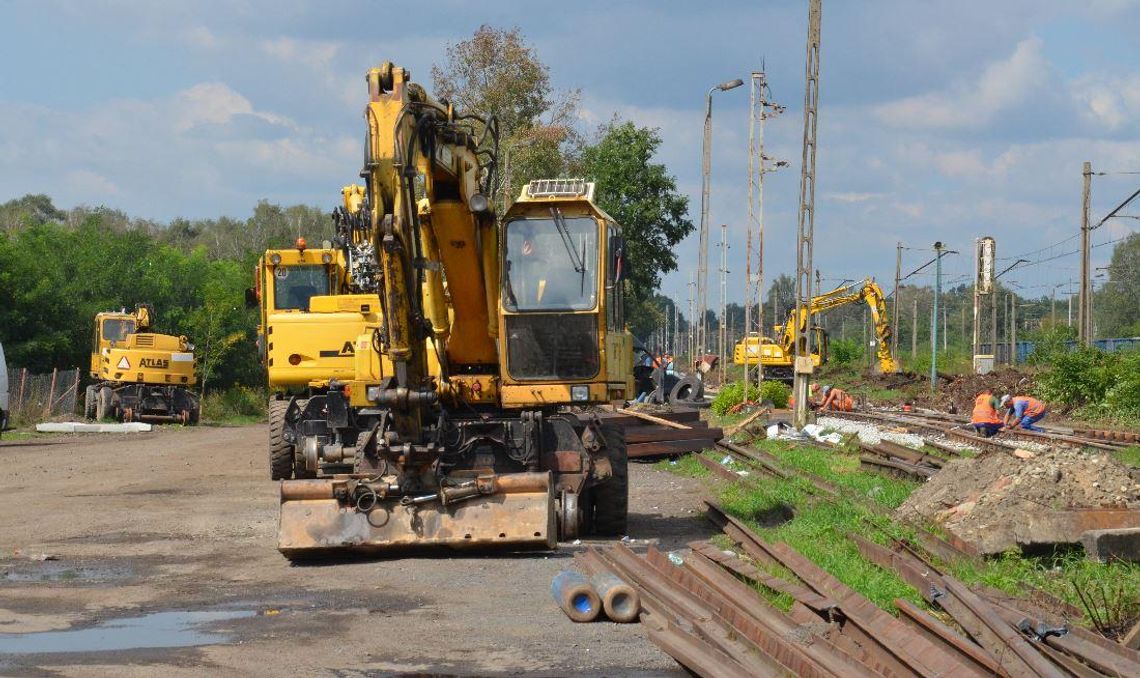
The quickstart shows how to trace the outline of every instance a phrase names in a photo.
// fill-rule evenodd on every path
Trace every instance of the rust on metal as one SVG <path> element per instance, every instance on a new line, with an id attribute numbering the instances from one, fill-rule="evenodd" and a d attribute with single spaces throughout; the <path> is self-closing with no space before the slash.
<path id="1" fill-rule="evenodd" d="M 697 454 L 695 457 L 700 464 L 716 476 L 722 479 L 730 482 L 734 482 L 740 480 L 741 476 L 719 463 L 701 454 Z"/>
<path id="2" fill-rule="evenodd" d="M 939 643 L 949 650 L 957 653 L 962 660 L 972 663 L 979 672 L 1003 676 L 1009 675 L 994 658 L 982 648 L 956 632 L 907 600 L 897 598 L 894 602 L 900 613 L 899 619 L 907 623 L 933 643 Z"/>

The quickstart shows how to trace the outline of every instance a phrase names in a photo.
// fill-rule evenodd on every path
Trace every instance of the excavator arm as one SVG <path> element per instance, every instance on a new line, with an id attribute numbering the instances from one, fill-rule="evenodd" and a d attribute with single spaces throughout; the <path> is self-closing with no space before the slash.
<path id="1" fill-rule="evenodd" d="M 793 350 L 797 323 L 805 335 L 812 317 L 849 304 L 864 302 L 868 305 L 877 340 L 877 347 L 876 351 L 880 370 L 884 373 L 893 373 L 898 371 L 898 364 L 890 350 L 892 330 L 888 317 L 885 296 L 878 284 L 872 278 L 867 278 L 858 285 L 841 286 L 812 298 L 808 308 L 797 317 L 794 309 L 783 326 L 782 343 L 783 348 L 787 353 Z"/>

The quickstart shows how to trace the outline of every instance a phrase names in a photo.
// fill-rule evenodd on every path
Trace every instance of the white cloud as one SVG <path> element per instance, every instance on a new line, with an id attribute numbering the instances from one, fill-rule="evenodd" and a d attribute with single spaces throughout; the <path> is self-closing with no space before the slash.
<path id="1" fill-rule="evenodd" d="M 1006 59 L 992 63 L 973 82 L 959 82 L 946 89 L 892 101 L 878 106 L 876 112 L 880 122 L 895 127 L 921 129 L 976 129 L 984 127 L 998 114 L 1026 102 L 1036 92 L 1047 85 L 1051 77 L 1051 68 L 1044 54 L 1042 41 L 1035 37 L 1020 41 L 1011 55 Z"/>
<path id="2" fill-rule="evenodd" d="M 824 197 L 829 200 L 842 203 L 860 203 L 880 198 L 884 194 L 871 192 L 835 192 L 825 194 Z"/>

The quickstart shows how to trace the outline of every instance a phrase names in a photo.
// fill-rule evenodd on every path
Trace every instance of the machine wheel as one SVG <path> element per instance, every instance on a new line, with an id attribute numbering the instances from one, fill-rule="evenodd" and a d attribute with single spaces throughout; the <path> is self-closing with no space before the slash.
<path id="1" fill-rule="evenodd" d="M 200 418 L 200 405 L 197 405 L 190 410 L 189 411 L 189 425 L 198 425 Z"/>
<path id="2" fill-rule="evenodd" d="M 300 452 L 299 448 L 294 448 L 293 465 L 293 477 L 296 479 L 312 479 L 317 477 L 316 471 L 309 470 L 306 466 L 304 458 Z M 304 411 L 308 403 L 308 399 L 300 399 L 296 401 L 299 411 Z"/>
<path id="3" fill-rule="evenodd" d="M 293 446 L 284 440 L 285 415 L 289 405 L 289 401 L 277 400 L 270 400 L 269 405 L 269 451 L 270 475 L 272 480 L 292 479 L 294 470 L 294 451 Z"/>
<path id="4" fill-rule="evenodd" d="M 627 527 L 628 497 L 628 461 L 623 429 L 615 425 L 603 424 L 601 428 L 606 444 L 606 452 L 612 468 L 612 477 L 591 488 L 593 511 L 592 527 L 595 534 L 607 536 L 620 536 L 625 534 Z"/>
<path id="5" fill-rule="evenodd" d="M 84 415 L 86 419 L 93 420 L 96 418 L 97 408 L 97 402 L 98 393 L 97 389 L 94 385 L 90 385 L 85 388 L 84 407 Z"/>
<path id="6" fill-rule="evenodd" d="M 111 387 L 105 386 L 98 388 L 96 400 L 96 410 L 95 417 L 96 421 L 102 421 L 111 415 L 113 398 Z"/>

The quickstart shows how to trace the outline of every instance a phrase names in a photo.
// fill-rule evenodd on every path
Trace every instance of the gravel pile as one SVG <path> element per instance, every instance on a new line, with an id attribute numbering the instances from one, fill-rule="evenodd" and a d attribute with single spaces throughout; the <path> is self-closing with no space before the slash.
<path id="1" fill-rule="evenodd" d="M 837 417 L 819 416 L 817 420 L 817 424 L 831 430 L 846 434 L 856 433 L 861 442 L 868 445 L 874 445 L 884 440 L 902 445 L 916 450 L 923 447 L 924 443 L 922 436 L 909 433 L 895 432 L 872 423 L 855 421 Z"/>

